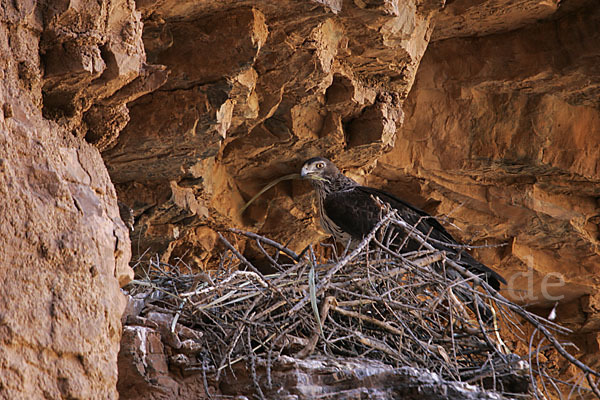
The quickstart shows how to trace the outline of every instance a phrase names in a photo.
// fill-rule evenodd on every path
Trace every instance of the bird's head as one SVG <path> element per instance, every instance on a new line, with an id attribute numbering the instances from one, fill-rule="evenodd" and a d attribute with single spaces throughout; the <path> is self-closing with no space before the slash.
<path id="1" fill-rule="evenodd" d="M 313 181 L 313 183 L 324 182 L 331 182 L 331 179 L 339 174 L 339 170 L 332 162 L 325 158 L 319 157 L 315 157 L 306 161 L 303 165 L 301 171 L 301 178 L 306 179 Z"/>

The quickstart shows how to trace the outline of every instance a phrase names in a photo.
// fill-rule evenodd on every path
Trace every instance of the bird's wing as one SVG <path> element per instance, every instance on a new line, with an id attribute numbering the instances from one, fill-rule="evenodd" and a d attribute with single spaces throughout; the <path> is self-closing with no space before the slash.
<path id="1" fill-rule="evenodd" d="M 383 215 L 382 206 L 374 199 L 376 198 L 388 204 L 398 212 L 399 216 L 407 223 L 418 228 L 424 234 L 430 233 L 431 237 L 444 242 L 454 243 L 452 236 L 432 217 L 423 211 L 403 201 L 388 193 L 372 188 L 359 186 L 355 186 L 347 189 L 327 194 L 323 202 L 324 210 L 329 218 L 344 231 L 359 239 L 368 234 L 379 221 Z"/>
<path id="2" fill-rule="evenodd" d="M 425 212 L 387 192 L 373 188 L 361 186 L 356 186 L 349 189 L 332 193 L 326 196 L 323 203 L 324 209 L 330 219 L 343 230 L 355 238 L 360 238 L 369 233 L 381 218 L 382 210 L 380 206 L 373 198 L 376 197 L 388 204 L 397 211 L 400 218 L 410 225 L 415 226 L 420 232 L 438 242 L 430 242 L 435 248 L 446 251 L 460 264 L 475 273 L 482 273 L 486 275 L 491 286 L 498 289 L 501 282 L 507 284 L 503 277 L 488 267 L 479 262 L 464 250 L 456 249 L 455 247 L 445 246 L 442 242 L 452 245 L 459 244 L 446 229 L 440 224 L 438 220 Z"/>
<path id="3" fill-rule="evenodd" d="M 381 218 L 381 209 L 370 195 L 357 189 L 359 187 L 353 187 L 348 189 L 327 194 L 323 201 L 323 205 L 324 211 L 329 219 L 339 227 L 342 231 L 346 232 L 356 239 L 360 239 L 371 231 Z"/>
<path id="4" fill-rule="evenodd" d="M 381 190 L 369 187 L 360 186 L 356 188 L 362 192 L 367 194 L 369 197 L 373 196 L 377 197 L 382 201 L 389 204 L 393 208 L 398 211 L 399 216 L 408 224 L 412 226 L 416 226 L 419 231 L 438 241 L 453 244 L 457 243 L 450 233 L 440 224 L 438 220 L 422 210 L 406 202 L 391 194 Z"/>

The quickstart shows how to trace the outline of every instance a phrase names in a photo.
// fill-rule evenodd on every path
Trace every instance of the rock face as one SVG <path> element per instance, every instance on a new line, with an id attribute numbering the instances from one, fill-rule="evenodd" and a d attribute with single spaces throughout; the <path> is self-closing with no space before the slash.
<path id="1" fill-rule="evenodd" d="M 455 223 L 458 238 L 476 243 L 508 243 L 502 247 L 478 249 L 476 256 L 508 277 L 513 298 L 544 308 L 559 298 L 558 320 L 580 330 L 584 350 L 597 351 L 600 308 L 596 293 L 599 286 L 600 99 L 600 7 L 596 0 L 352 0 L 225 0 L 217 2 L 184 0 L 5 1 L 0 12 L 0 215 L 1 277 L 0 310 L 0 395 L 11 398 L 116 398 L 116 360 L 123 304 L 118 287 L 132 278 L 128 230 L 119 217 L 116 196 L 133 211 L 133 254 L 159 254 L 165 260 L 179 258 L 192 267 L 211 267 L 218 249 L 217 230 L 232 226 L 255 230 L 299 249 L 323 236 L 315 223 L 311 190 L 304 182 L 282 182 L 241 216 L 240 206 L 271 179 L 296 171 L 307 157 L 327 155 L 357 180 L 384 188 Z M 133 341 L 140 333 L 124 332 Z"/>
<path id="2" fill-rule="evenodd" d="M 271 179 L 297 170 L 306 158 L 319 154 L 333 155 L 343 166 L 360 166 L 374 162 L 382 151 L 393 147 L 396 129 L 403 117 L 401 105 L 412 84 L 418 64 L 428 43 L 432 11 L 440 5 L 432 1 L 420 2 L 281 1 L 276 4 L 269 1 L 181 2 L 147 1 L 139 4 L 145 23 L 143 38 L 150 62 L 167 66 L 170 75 L 164 86 L 130 104 L 130 121 L 114 145 L 103 154 L 121 200 L 133 207 L 137 218 L 133 239 L 136 251 L 160 252 L 164 260 L 183 256 L 192 265 L 203 266 L 214 248 L 209 229 L 249 225 L 287 241 L 292 240 L 294 247 L 304 246 L 314 240 L 315 233 L 307 186 L 291 184 L 272 206 L 261 200 L 245 220 L 238 213 L 243 203 Z M 298 230 L 309 234 L 297 235 Z"/>
<path id="3" fill-rule="evenodd" d="M 195 331 L 177 323 L 174 334 L 170 332 L 173 316 L 158 312 L 152 312 L 143 317 L 134 317 L 130 314 L 123 333 L 122 349 L 119 355 L 119 394 L 126 399 L 208 399 L 207 391 L 212 396 L 225 396 L 233 398 L 259 398 L 289 400 L 308 400 L 321 397 L 340 400 L 357 398 L 384 400 L 401 399 L 435 399 L 440 400 L 465 399 L 503 399 L 498 393 L 463 383 L 445 381 L 440 376 L 425 369 L 406 367 L 396 368 L 375 360 L 316 356 L 305 359 L 300 359 L 284 355 L 270 361 L 258 358 L 252 368 L 249 362 L 237 362 L 225 370 L 219 381 L 215 381 L 214 370 L 202 372 L 202 365 L 192 366 L 202 347 L 198 342 L 202 340 L 200 331 Z M 135 310 L 137 304 L 141 305 L 144 300 L 131 298 L 127 312 L 134 314 L 140 310 Z M 256 389 L 251 370 L 255 372 L 260 389 Z"/>
<path id="4" fill-rule="evenodd" d="M 117 376 L 116 362 L 121 333 L 120 317 L 125 303 L 118 286 L 131 280 L 133 270 L 127 265 L 131 255 L 128 233 L 118 214 L 116 193 L 97 149 L 72 133 L 80 128 L 83 115 L 103 96 L 107 96 L 128 83 L 139 74 L 144 55 L 141 39 L 141 24 L 131 2 L 70 2 L 28 2 L 3 3 L 0 13 L 0 208 L 0 343 L 0 397 L 8 399 L 66 399 L 117 398 L 116 386 Z M 126 48 L 121 35 L 131 30 L 132 48 Z"/>
<path id="5" fill-rule="evenodd" d="M 258 363 L 257 372 L 262 378 L 265 398 L 274 399 L 288 399 L 309 400 L 321 396 L 336 400 L 359 398 L 386 400 L 401 399 L 416 400 L 425 398 L 435 400 L 450 400 L 500 399 L 504 397 L 492 392 L 486 392 L 474 386 L 463 383 L 445 381 L 436 374 L 423 369 L 408 367 L 395 368 L 372 360 L 360 360 L 339 358 L 334 360 L 330 359 L 316 358 L 301 360 L 286 356 L 282 356 L 272 365 L 270 389 L 266 384 L 266 362 Z M 245 373 L 246 379 L 225 380 L 221 386 L 224 394 L 235 395 L 249 395 L 254 391 L 253 382 Z M 238 376 L 243 376 L 244 367 L 237 367 Z"/>
<path id="6" fill-rule="evenodd" d="M 422 195 L 439 203 L 432 212 L 442 215 L 450 215 L 462 231 L 458 234 L 479 244 L 504 242 L 508 246 L 478 251 L 480 258 L 504 273 L 515 292 L 507 294 L 525 303 L 552 304 L 561 297 L 564 302 L 597 291 L 600 269 L 599 233 L 600 197 L 600 122 L 599 71 L 600 49 L 594 44 L 599 38 L 600 8 L 595 4 L 582 3 L 581 8 L 562 13 L 552 19 L 527 26 L 516 31 L 501 32 L 477 38 L 454 38 L 431 43 L 419 69 L 414 87 L 405 104 L 405 123 L 399 130 L 394 149 L 380 158 L 373 181 L 394 191 L 396 180 L 406 181 L 409 175 Z M 548 293 L 542 288 L 545 279 Z M 549 273 L 560 274 L 547 279 Z M 447 15 L 438 22 L 447 22 Z"/>

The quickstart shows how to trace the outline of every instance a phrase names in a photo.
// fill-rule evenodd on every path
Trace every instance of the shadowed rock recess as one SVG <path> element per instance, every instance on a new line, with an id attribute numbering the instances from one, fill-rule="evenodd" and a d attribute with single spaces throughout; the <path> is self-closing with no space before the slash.
<path id="1" fill-rule="evenodd" d="M 598 367 L 600 350 L 600 75 L 600 5 L 597 0 L 85 0 L 3 1 L 0 10 L 0 341 L 0 397 L 15 399 L 44 398 L 117 398 L 117 355 L 122 334 L 119 368 L 121 398 L 200 398 L 205 395 L 201 374 L 182 378 L 171 365 L 156 327 L 122 327 L 119 318 L 126 304 L 119 289 L 134 277 L 128 261 L 146 255 L 200 269 L 215 268 L 222 246 L 217 233 L 232 226 L 260 233 L 298 251 L 325 237 L 317 224 L 312 190 L 306 182 L 284 181 L 258 199 L 242 216 L 239 209 L 270 180 L 297 171 L 307 157 L 327 156 L 357 181 L 384 189 L 446 219 L 454 236 L 474 245 L 504 244 L 475 250 L 476 257 L 508 278 L 503 295 L 547 314 L 558 300 L 556 321 L 570 327 L 584 361 Z M 293 370 L 316 386 L 328 386 L 312 374 L 367 369 L 366 375 L 356 374 L 355 387 L 364 379 L 394 385 L 416 371 L 389 371 L 378 365 L 353 366 L 352 362 L 282 360 L 280 372 Z M 117 199 L 133 212 L 133 232 L 120 220 Z M 310 398 L 311 390 L 291 385 L 281 398 Z M 254 246 L 235 243 L 258 266 L 261 262 Z M 464 386 L 442 387 L 440 398 Z M 424 388 L 437 377 L 423 374 Z M 475 393 L 469 398 L 487 398 L 495 394 Z"/>

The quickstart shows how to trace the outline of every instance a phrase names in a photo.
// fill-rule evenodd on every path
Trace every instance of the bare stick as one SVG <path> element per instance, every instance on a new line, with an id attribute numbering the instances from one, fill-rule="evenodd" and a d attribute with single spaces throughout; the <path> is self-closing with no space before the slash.
<path id="1" fill-rule="evenodd" d="M 260 241 L 271 246 L 284 253 L 296 261 L 299 261 L 300 257 L 296 253 L 280 244 L 270 239 L 264 237 L 255 233 L 241 230 L 234 228 L 230 228 L 229 231 L 249 237 Z"/>
<path id="2" fill-rule="evenodd" d="M 379 221 L 379 222 L 373 229 L 352 252 L 339 261 L 325 276 L 317 286 L 316 295 L 320 295 L 327 287 L 333 275 L 334 275 L 361 252 L 375 235 L 381 226 L 382 226 L 390 220 L 395 213 L 391 212 Z M 310 295 L 308 294 L 290 310 L 290 314 L 297 312 L 301 308 L 310 300 Z"/>

